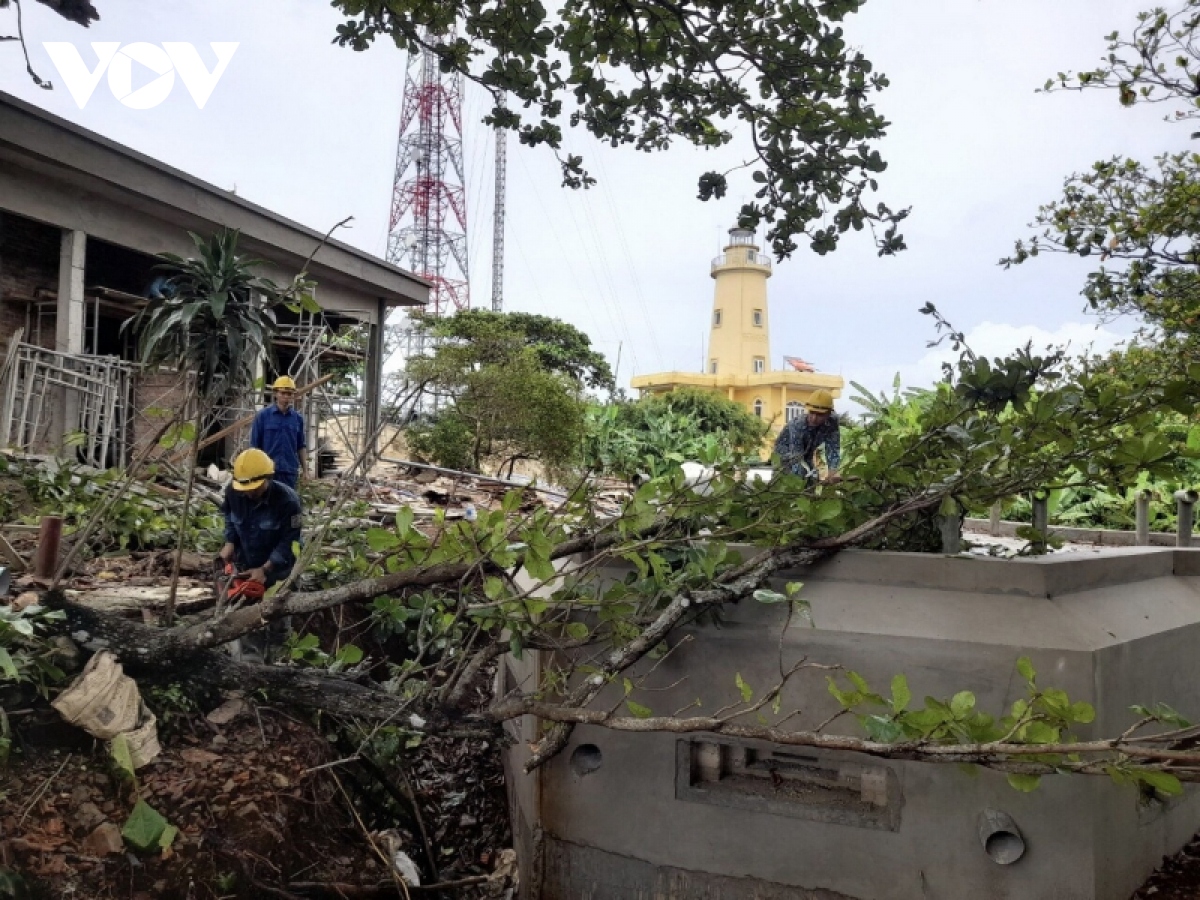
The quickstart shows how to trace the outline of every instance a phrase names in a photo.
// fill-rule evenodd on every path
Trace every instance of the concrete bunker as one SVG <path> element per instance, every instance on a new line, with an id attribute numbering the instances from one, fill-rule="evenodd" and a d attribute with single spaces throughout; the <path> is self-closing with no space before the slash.
<path id="1" fill-rule="evenodd" d="M 565 751 L 531 776 L 521 770 L 540 725 L 527 716 L 507 757 L 515 831 L 522 867 L 522 897 L 532 900 L 671 898 L 870 900 L 960 900 L 965 897 L 1126 900 L 1163 858 L 1184 846 L 1200 827 L 1196 787 L 1173 799 L 1090 776 L 1048 776 L 1034 793 L 1017 792 L 999 771 L 868 757 L 834 748 L 790 746 L 709 734 L 630 733 L 579 725 Z M 874 686 L 906 673 L 915 698 L 973 690 L 980 709 L 998 713 L 1025 691 L 1013 664 L 1029 655 L 1043 683 L 1095 706 L 1096 720 L 1076 730 L 1081 740 L 1119 734 L 1135 720 L 1131 705 L 1164 701 L 1195 720 L 1200 712 L 1200 553 L 1194 550 L 1132 548 L 1018 560 L 849 551 L 808 570 L 780 573 L 776 585 L 801 580 L 817 626 L 793 620 L 783 634 L 784 654 L 854 668 Z M 778 606 L 745 602 L 728 610 L 721 627 L 689 628 L 690 639 L 658 664 L 664 690 L 650 696 L 667 713 L 698 700 L 707 711 L 727 704 L 737 672 L 750 684 L 766 686 L 778 679 L 778 650 L 785 614 Z M 837 711 L 823 679 L 814 675 L 789 682 L 783 706 L 804 709 L 803 729 Z M 527 650 L 521 660 L 506 659 L 500 676 L 509 684 L 530 684 L 550 658 Z M 859 734 L 857 722 L 844 721 L 828 733 Z M 580 759 L 604 761 L 583 774 Z"/>

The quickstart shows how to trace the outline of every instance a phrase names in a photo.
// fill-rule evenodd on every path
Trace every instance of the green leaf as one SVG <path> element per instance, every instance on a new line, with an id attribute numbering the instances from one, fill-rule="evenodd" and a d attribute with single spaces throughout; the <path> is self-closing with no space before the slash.
<path id="1" fill-rule="evenodd" d="M 1073 704 L 1070 708 L 1070 718 L 1077 723 L 1088 724 L 1094 721 L 1095 717 L 1095 709 L 1091 704 L 1081 701 Z"/>
<path id="2" fill-rule="evenodd" d="M 1007 780 L 1010 786 L 1019 791 L 1027 793 L 1036 790 L 1040 782 L 1040 776 L 1014 773 L 1007 774 Z"/>
<path id="3" fill-rule="evenodd" d="M 911 692 L 908 686 L 906 678 L 903 674 L 898 674 L 893 677 L 891 684 L 892 700 L 891 706 L 894 713 L 898 713 L 906 710 L 911 700 Z"/>
<path id="4" fill-rule="evenodd" d="M 142 851 L 149 851 L 157 846 L 169 825 L 166 819 L 155 809 L 139 799 L 122 829 L 121 833 L 126 842 L 136 849 Z"/>
<path id="5" fill-rule="evenodd" d="M 396 532 L 402 538 L 408 535 L 412 528 L 414 517 L 414 513 L 411 507 L 405 506 L 399 509 L 396 514 Z"/>
<path id="6" fill-rule="evenodd" d="M 735 683 L 739 691 L 744 702 L 750 702 L 753 695 L 753 691 L 750 685 L 746 683 L 738 671 L 735 678 Z"/>
<path id="7" fill-rule="evenodd" d="M 169 849 L 173 843 L 179 832 L 179 828 L 169 823 L 164 829 L 157 843 L 158 847 L 164 850 Z"/>
<path id="8" fill-rule="evenodd" d="M 586 624 L 581 622 L 572 622 L 567 624 L 565 631 L 568 636 L 575 640 L 581 640 L 585 639 L 589 636 L 590 632 Z"/>
<path id="9" fill-rule="evenodd" d="M 19 680 L 19 673 L 14 661 L 8 650 L 0 646 L 0 670 L 7 679 L 15 681 Z"/>
<path id="10" fill-rule="evenodd" d="M 1029 658 L 1027 657 L 1020 657 L 1016 664 L 1017 671 L 1026 681 L 1031 682 L 1035 681 L 1036 673 Z"/>
<path id="11" fill-rule="evenodd" d="M 788 599 L 786 596 L 775 591 L 767 589 L 759 589 L 754 591 L 753 596 L 755 600 L 765 604 L 774 604 L 784 602 Z"/>
<path id="12" fill-rule="evenodd" d="M 514 633 L 510 637 L 509 644 L 510 652 L 515 659 L 522 660 L 523 644 L 519 634 Z"/>
<path id="13" fill-rule="evenodd" d="M 393 549 L 400 545 L 400 539 L 394 532 L 382 528 L 374 527 L 367 530 L 367 543 L 371 550 L 375 552 L 381 552 Z"/>
<path id="14" fill-rule="evenodd" d="M 118 733 L 110 743 L 110 753 L 119 770 L 131 779 L 135 774 L 135 767 L 125 733 Z"/>
<path id="15" fill-rule="evenodd" d="M 869 686 L 863 677 L 858 673 L 852 670 L 846 672 L 846 676 L 858 692 L 865 694 L 870 693 Z"/>
<path id="16" fill-rule="evenodd" d="M 785 592 L 788 597 L 794 597 L 803 587 L 803 582 L 788 582 L 785 586 Z"/>
<path id="17" fill-rule="evenodd" d="M 336 658 L 342 663 L 347 666 L 352 666 L 357 664 L 362 661 L 364 654 L 363 650 L 354 644 L 347 644 L 338 651 Z"/>
<path id="18" fill-rule="evenodd" d="M 1183 793 L 1182 785 L 1176 776 L 1168 772 L 1153 770 L 1139 770 L 1135 773 L 1141 781 L 1168 796 L 1177 796 Z"/>
<path id="19" fill-rule="evenodd" d="M 955 716 L 960 718 L 964 716 L 974 708 L 976 701 L 974 694 L 969 691 L 963 691 L 956 694 L 951 700 L 950 707 Z"/>
<path id="20" fill-rule="evenodd" d="M 626 705 L 632 715 L 637 718 L 641 719 L 650 718 L 653 714 L 651 709 L 643 705 L 637 703 L 631 700 L 626 700 Z"/>
<path id="21" fill-rule="evenodd" d="M 896 741 L 903 735 L 903 730 L 900 724 L 885 716 L 872 715 L 861 717 L 860 721 L 872 740 L 882 743 L 891 743 Z"/>

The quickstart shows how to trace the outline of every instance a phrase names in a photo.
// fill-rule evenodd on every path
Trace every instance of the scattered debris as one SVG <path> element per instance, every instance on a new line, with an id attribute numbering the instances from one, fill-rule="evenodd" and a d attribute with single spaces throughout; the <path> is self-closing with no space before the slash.
<path id="1" fill-rule="evenodd" d="M 154 759 L 161 751 L 157 735 L 156 718 L 144 705 L 136 683 L 124 673 L 121 665 L 110 651 L 103 650 L 94 654 L 76 680 L 53 701 L 52 705 L 68 722 L 82 728 L 97 739 L 111 740 L 121 733 L 126 738 L 134 768 L 140 768 Z"/>

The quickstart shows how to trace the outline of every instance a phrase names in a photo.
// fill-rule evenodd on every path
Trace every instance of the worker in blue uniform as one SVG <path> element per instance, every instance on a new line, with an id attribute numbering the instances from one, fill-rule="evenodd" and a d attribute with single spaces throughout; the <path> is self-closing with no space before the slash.
<path id="1" fill-rule="evenodd" d="M 294 407 L 296 388 L 294 380 L 287 376 L 281 376 L 273 383 L 274 401 L 256 414 L 251 431 L 250 446 L 263 451 L 273 460 L 275 468 L 274 481 L 295 489 L 306 470 L 306 438 L 304 418 Z"/>

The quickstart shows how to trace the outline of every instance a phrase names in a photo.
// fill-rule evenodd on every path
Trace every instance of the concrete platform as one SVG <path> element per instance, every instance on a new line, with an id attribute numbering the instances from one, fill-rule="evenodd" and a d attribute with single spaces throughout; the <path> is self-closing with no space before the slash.
<path id="1" fill-rule="evenodd" d="M 1051 776 L 1033 794 L 1018 793 L 998 773 L 694 735 L 633 734 L 578 727 L 568 749 L 532 777 L 520 772 L 536 722 L 512 726 L 518 742 L 509 752 L 510 785 L 526 900 L 819 898 L 823 900 L 961 900 L 965 898 L 1126 900 L 1165 855 L 1178 851 L 1200 827 L 1196 789 L 1166 803 L 1094 776 Z M 785 666 L 802 657 L 855 669 L 884 694 L 893 674 L 906 674 L 915 699 L 973 690 L 981 710 L 999 714 L 1025 692 L 1014 661 L 1029 655 L 1044 686 L 1058 687 L 1096 707 L 1096 722 L 1078 731 L 1081 738 L 1117 734 L 1134 721 L 1131 704 L 1166 702 L 1196 721 L 1200 712 L 1200 550 L 1133 548 L 1017 560 L 848 551 L 813 569 L 782 574 L 777 582 L 802 581 L 817 627 L 793 620 L 782 640 Z M 737 699 L 737 674 L 759 692 L 778 680 L 782 609 L 751 602 L 729 609 L 722 627 L 701 627 L 653 673 L 652 686 L 669 688 L 637 695 L 657 713 L 672 713 L 698 699 L 709 713 Z M 822 673 L 808 671 L 789 685 L 782 708 L 804 710 L 795 727 L 810 728 L 837 710 Z M 986 808 L 1010 815 L 1025 841 L 1024 856 L 1003 866 L 985 852 L 978 835 L 979 816 Z M 529 686 L 545 657 L 506 661 L 502 678 Z M 857 724 L 843 718 L 830 732 L 855 733 Z"/>

